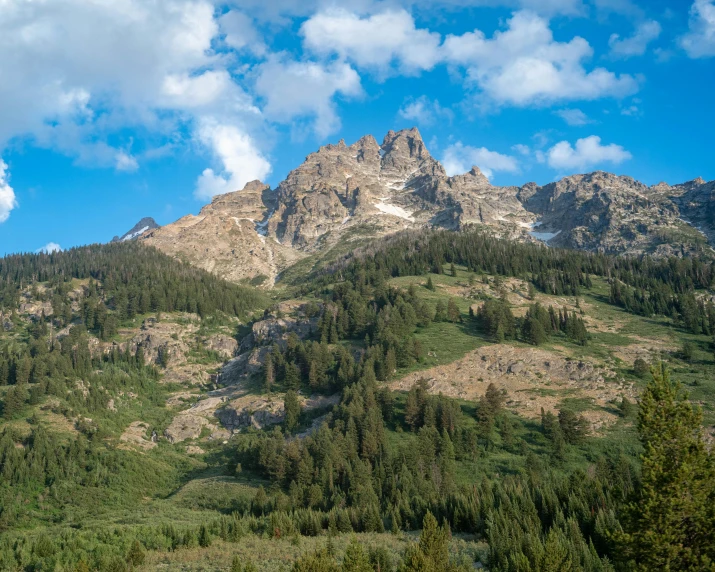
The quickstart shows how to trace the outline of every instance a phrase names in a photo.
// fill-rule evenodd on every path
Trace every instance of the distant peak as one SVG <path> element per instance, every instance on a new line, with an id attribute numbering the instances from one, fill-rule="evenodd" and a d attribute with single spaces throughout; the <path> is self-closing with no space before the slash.
<path id="1" fill-rule="evenodd" d="M 356 149 L 373 148 L 378 148 L 379 144 L 373 135 L 369 134 L 365 135 L 349 147 Z"/>
<path id="2" fill-rule="evenodd" d="M 135 240 L 145 232 L 160 227 L 152 217 L 144 217 L 126 233 L 120 237 L 116 236 L 112 239 L 112 242 L 121 242 Z"/>
<path id="3" fill-rule="evenodd" d="M 429 152 L 425 146 L 419 130 L 415 127 L 402 130 L 396 132 L 392 130 L 388 131 L 383 141 L 381 148 L 388 154 L 395 148 L 401 148 L 405 147 L 409 149 L 409 156 L 415 158 L 424 159 L 430 156 Z"/>
<path id="4" fill-rule="evenodd" d="M 391 144 L 396 140 L 403 138 L 422 142 L 423 141 L 420 133 L 416 126 L 411 128 L 400 130 L 399 131 L 389 130 L 387 134 L 385 135 L 382 146 L 384 147 Z"/>

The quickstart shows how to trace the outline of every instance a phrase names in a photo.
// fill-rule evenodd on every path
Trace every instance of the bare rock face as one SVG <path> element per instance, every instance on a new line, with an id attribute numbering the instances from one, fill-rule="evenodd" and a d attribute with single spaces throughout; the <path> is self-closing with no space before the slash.
<path id="1" fill-rule="evenodd" d="M 140 240 L 168 254 L 218 275 L 225 279 L 238 282 L 243 279 L 254 279 L 259 284 L 270 286 L 279 271 L 304 256 L 297 250 L 283 247 L 277 242 L 266 237 L 266 228 L 275 203 L 274 194 L 262 183 L 255 181 L 247 184 L 243 190 L 215 197 L 212 203 L 203 208 L 197 216 L 189 215 L 161 228 L 144 234 Z"/>
<path id="2" fill-rule="evenodd" d="M 522 196 L 526 208 L 540 217 L 539 231 L 554 235 L 549 241 L 549 245 L 619 254 L 635 254 L 646 253 L 683 255 L 693 251 L 700 241 L 699 232 L 681 218 L 678 206 L 672 199 L 672 188 L 662 183 L 651 188 L 631 178 L 599 171 L 584 175 L 574 175 L 548 185 L 527 191 Z"/>
<path id="3" fill-rule="evenodd" d="M 260 429 L 272 425 L 282 423 L 285 417 L 285 412 L 283 400 L 278 398 L 253 397 L 249 399 L 244 398 L 228 404 L 227 406 L 216 411 L 216 416 L 224 427 L 230 431 L 237 431 L 249 427 Z"/>
<path id="4" fill-rule="evenodd" d="M 120 437 L 121 442 L 143 450 L 151 450 L 157 446 L 155 435 L 150 435 L 150 429 L 149 425 L 141 421 L 135 421 L 130 424 L 128 428 L 124 431 Z"/>
<path id="5" fill-rule="evenodd" d="M 273 191 L 257 180 L 246 185 L 243 190 L 218 196 L 197 215 L 189 215 L 160 229 L 145 232 L 139 239 L 169 254 L 236 282 L 245 279 L 270 288 L 283 270 L 310 254 L 326 250 L 341 241 L 359 240 L 355 236 L 381 237 L 408 228 L 438 227 L 458 230 L 474 224 L 488 229 L 496 235 L 526 241 L 542 241 L 550 245 L 611 253 L 685 255 L 708 248 L 708 241 L 715 238 L 715 184 L 698 179 L 672 187 L 664 183 L 649 187 L 631 178 L 603 172 L 576 175 L 542 186 L 530 182 L 521 187 L 495 187 L 476 166 L 463 175 L 448 177 L 442 165 L 431 156 L 417 128 L 388 132 L 380 145 L 370 134 L 349 145 L 342 141 L 321 147 L 285 178 Z"/>

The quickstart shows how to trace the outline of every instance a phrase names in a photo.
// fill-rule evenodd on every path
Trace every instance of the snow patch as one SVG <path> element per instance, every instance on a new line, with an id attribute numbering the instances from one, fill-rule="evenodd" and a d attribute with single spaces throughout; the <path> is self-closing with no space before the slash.
<path id="1" fill-rule="evenodd" d="M 259 223 L 254 223 L 256 232 L 263 237 L 267 236 L 267 229 L 270 218 L 274 211 L 270 212 L 265 220 Z"/>
<path id="2" fill-rule="evenodd" d="M 381 158 L 385 156 L 386 152 L 382 149 L 379 150 L 379 155 Z"/>
<path id="3" fill-rule="evenodd" d="M 122 241 L 128 241 L 138 237 L 139 236 L 151 228 L 148 226 L 146 226 L 141 229 L 133 233 L 129 234 L 122 238 Z"/>
<path id="4" fill-rule="evenodd" d="M 380 211 L 385 214 L 388 214 L 402 218 L 411 222 L 414 222 L 415 220 L 411 213 L 399 206 L 390 204 L 385 202 L 389 197 L 379 198 L 380 203 L 374 203 L 374 206 Z"/>
<path id="5" fill-rule="evenodd" d="M 561 230 L 554 233 L 548 232 L 542 232 L 530 231 L 529 234 L 534 238 L 540 241 L 547 243 L 561 233 Z"/>

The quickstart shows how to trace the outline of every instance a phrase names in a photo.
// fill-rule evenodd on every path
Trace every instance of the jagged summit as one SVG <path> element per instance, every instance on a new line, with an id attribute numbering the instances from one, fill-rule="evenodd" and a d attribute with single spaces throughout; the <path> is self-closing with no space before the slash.
<path id="1" fill-rule="evenodd" d="M 131 240 L 135 240 L 140 237 L 143 233 L 153 229 L 159 228 L 159 226 L 152 217 L 144 217 L 130 230 L 122 236 L 115 236 L 111 242 L 119 242 Z"/>
<path id="2" fill-rule="evenodd" d="M 231 280 L 251 279 L 271 285 L 281 271 L 299 259 L 326 250 L 341 242 L 383 236 L 408 228 L 440 227 L 454 230 L 480 224 L 497 235 L 519 240 L 544 242 L 550 245 L 615 253 L 687 254 L 707 246 L 707 237 L 715 234 L 715 184 L 698 179 L 674 187 L 664 183 L 649 187 L 632 178 L 603 171 L 573 175 L 546 185 L 528 183 L 520 187 L 495 187 L 476 165 L 467 173 L 449 177 L 440 163 L 430 154 L 417 128 L 387 132 L 380 145 L 374 136 L 366 135 L 349 145 L 343 140 L 322 146 L 288 174 L 273 190 L 260 181 L 251 181 L 242 190 L 215 197 L 197 216 L 189 215 L 165 227 L 145 233 L 141 240 Z"/>

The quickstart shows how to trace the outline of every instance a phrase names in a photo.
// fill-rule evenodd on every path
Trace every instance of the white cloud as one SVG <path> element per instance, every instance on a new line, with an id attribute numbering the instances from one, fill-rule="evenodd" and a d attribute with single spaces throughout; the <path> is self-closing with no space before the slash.
<path id="1" fill-rule="evenodd" d="M 587 72 L 583 62 L 592 56 L 593 50 L 585 39 L 576 36 L 568 42 L 555 41 L 547 20 L 531 12 L 523 11 L 513 14 L 505 31 L 497 31 L 490 40 L 479 29 L 459 36 L 449 35 L 444 42 L 445 59 L 450 63 L 467 67 L 467 82 L 480 89 L 494 103 L 522 106 L 569 100 L 589 100 L 605 97 L 621 97 L 637 91 L 638 85 L 635 79 L 629 75 L 618 75 L 603 68 L 596 68 Z"/>
<path id="2" fill-rule="evenodd" d="M 495 172 L 516 172 L 520 169 L 517 160 L 513 157 L 489 150 L 484 147 L 479 148 L 463 145 L 460 141 L 449 146 L 445 151 L 442 159 L 442 163 L 448 175 L 452 176 L 465 173 L 473 166 L 478 166 L 482 172 L 487 178 L 491 179 Z"/>
<path id="3" fill-rule="evenodd" d="M 567 141 L 562 141 L 556 144 L 547 151 L 546 158 L 548 165 L 554 169 L 565 170 L 585 170 L 597 165 L 605 163 L 618 164 L 632 158 L 631 153 L 625 150 L 622 146 L 614 144 L 602 145 L 600 137 L 594 135 L 577 140 L 574 147 Z"/>
<path id="4" fill-rule="evenodd" d="M 9 177 L 7 164 L 0 158 L 0 223 L 5 222 L 9 217 L 11 211 L 17 207 L 17 203 L 14 191 L 9 182 Z"/>
<path id="5" fill-rule="evenodd" d="M 609 39 L 609 44 L 611 56 L 619 58 L 627 58 L 633 56 L 643 55 L 650 43 L 659 37 L 662 30 L 661 26 L 657 21 L 651 20 L 640 23 L 637 27 L 632 36 L 626 38 L 622 38 L 617 34 L 612 34 Z"/>
<path id="6" fill-rule="evenodd" d="M 134 171 L 138 169 L 138 163 L 135 157 L 129 154 L 124 151 L 119 151 L 116 156 L 116 162 L 115 166 L 116 170 L 121 171 L 130 172 Z"/>
<path id="7" fill-rule="evenodd" d="M 511 149 L 524 156 L 528 156 L 531 154 L 531 150 L 529 146 L 522 144 L 516 144 L 511 147 Z"/>
<path id="8" fill-rule="evenodd" d="M 692 58 L 710 57 L 715 56 L 715 2 L 712 0 L 695 0 L 690 9 L 689 32 L 680 38 L 680 45 L 687 53 Z"/>
<path id="9" fill-rule="evenodd" d="M 384 8 L 386 3 L 392 8 L 419 9 L 427 12 L 441 9 L 452 10 L 463 8 L 486 7 L 490 8 L 501 7 L 512 9 L 529 9 L 548 16 L 560 15 L 583 16 L 589 14 L 583 0 L 391 0 L 387 2 L 380 0 L 244 0 L 238 1 L 232 3 L 240 5 L 241 9 L 253 15 L 258 19 L 282 24 L 290 17 L 309 17 L 317 12 L 329 9 L 343 8 L 359 14 L 368 14 Z M 622 2 L 625 0 L 610 0 L 614 2 Z"/>
<path id="10" fill-rule="evenodd" d="M 195 192 L 195 196 L 200 199 L 211 199 L 213 196 L 242 189 L 246 183 L 256 179 L 263 179 L 271 172 L 271 165 L 256 149 L 255 144 L 247 134 L 242 132 L 235 126 L 222 124 L 212 119 L 203 119 L 197 131 L 198 139 L 207 147 L 214 150 L 222 165 L 222 169 L 218 174 L 211 168 L 205 169 L 197 181 Z"/>
<path id="11" fill-rule="evenodd" d="M 563 119 L 569 126 L 583 126 L 594 122 L 584 112 L 579 109 L 563 109 L 553 112 Z"/>
<path id="12" fill-rule="evenodd" d="M 260 66 L 256 83 L 256 92 L 265 99 L 264 113 L 267 117 L 279 121 L 290 121 L 296 118 L 308 118 L 312 121 L 315 132 L 321 137 L 326 137 L 340 128 L 340 122 L 333 99 L 337 94 L 347 97 L 357 97 L 363 94 L 359 75 L 347 63 L 337 62 L 325 65 L 312 62 L 300 62 L 280 59 L 276 55 Z"/>
<path id="13" fill-rule="evenodd" d="M 238 15 L 230 13 L 219 19 L 211 0 L 104 0 L 100 1 L 72 0 L 0 0 L 0 151 L 10 140 L 19 139 L 68 154 L 82 164 L 136 170 L 138 158 L 152 157 L 151 146 L 165 148 L 168 139 L 176 144 L 185 132 L 198 138 L 196 131 L 205 118 L 213 118 L 244 133 L 258 130 L 261 124 L 260 113 L 250 97 L 228 70 L 235 62 L 235 57 L 217 53 L 213 46 L 223 33 L 228 46 L 238 46 L 240 37 L 257 46 Z M 140 132 L 139 151 L 134 157 L 121 149 L 127 148 L 126 134 Z M 261 155 L 254 138 L 249 138 L 255 155 Z M 220 160 L 224 160 L 218 148 L 210 148 Z"/>
<path id="14" fill-rule="evenodd" d="M 406 74 L 413 74 L 422 70 L 432 69 L 440 60 L 439 47 L 441 38 L 440 34 L 416 28 L 413 17 L 405 10 L 393 11 L 389 10 L 362 18 L 358 15 L 343 9 L 331 9 L 313 16 L 302 25 L 301 31 L 306 49 L 320 55 L 329 55 L 334 54 L 352 61 L 360 68 L 373 68 L 385 75 L 393 65 Z"/>
<path id="15" fill-rule="evenodd" d="M 450 109 L 442 107 L 437 100 L 432 101 L 427 96 L 423 95 L 415 99 L 411 98 L 405 101 L 403 105 L 398 112 L 399 116 L 409 121 L 413 121 L 422 125 L 430 125 L 440 120 L 450 122 L 454 119 L 454 114 Z"/>
<path id="16" fill-rule="evenodd" d="M 62 252 L 62 247 L 58 244 L 54 242 L 49 242 L 44 246 L 40 248 L 35 251 L 37 253 L 41 253 L 50 254 L 58 252 Z"/>
<path id="17" fill-rule="evenodd" d="M 262 55 L 266 52 L 267 48 L 252 19 L 244 13 L 236 10 L 231 10 L 222 16 L 219 20 L 221 31 L 225 36 L 225 40 L 226 44 L 235 49 L 239 50 L 246 49 L 257 55 Z"/>

